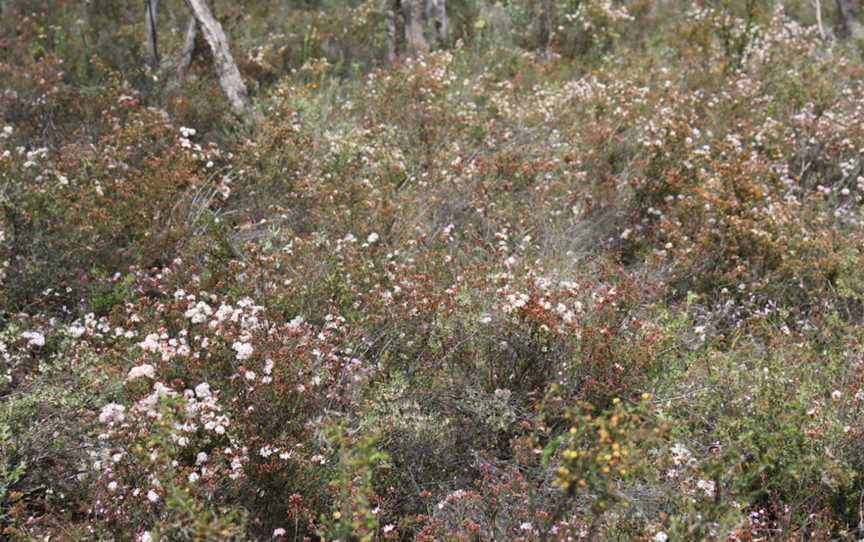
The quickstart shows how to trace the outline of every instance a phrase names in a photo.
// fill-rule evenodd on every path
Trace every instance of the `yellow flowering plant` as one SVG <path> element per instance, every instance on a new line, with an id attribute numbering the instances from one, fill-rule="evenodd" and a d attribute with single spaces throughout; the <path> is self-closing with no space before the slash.
<path id="1" fill-rule="evenodd" d="M 570 427 L 556 438 L 552 439 L 544 451 L 543 458 L 546 465 L 555 469 L 553 485 L 565 493 L 568 498 L 587 498 L 591 503 L 589 507 L 595 524 L 598 517 L 618 502 L 629 500 L 624 489 L 635 478 L 647 474 L 652 450 L 656 449 L 662 442 L 667 429 L 652 413 L 649 393 L 643 393 L 637 402 L 628 402 L 613 398 L 611 408 L 599 412 L 590 404 L 582 403 L 564 412 L 563 418 Z"/>

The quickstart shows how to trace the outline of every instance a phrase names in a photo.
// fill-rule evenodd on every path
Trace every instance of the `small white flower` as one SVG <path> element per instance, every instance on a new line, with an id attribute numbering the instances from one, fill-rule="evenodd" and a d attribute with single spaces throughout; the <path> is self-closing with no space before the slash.
<path id="1" fill-rule="evenodd" d="M 299 315 L 298 315 L 289 322 L 288 325 L 290 328 L 295 329 L 299 328 L 305 321 L 304 317 Z"/>
<path id="2" fill-rule="evenodd" d="M 28 339 L 28 346 L 34 346 L 41 347 L 45 345 L 45 338 L 43 334 L 38 332 L 32 331 L 26 331 L 21 334 L 21 338 Z"/>
<path id="3" fill-rule="evenodd" d="M 199 324 L 205 322 L 209 316 L 213 314 L 213 310 L 206 302 L 200 301 L 185 312 L 185 317 L 191 320 L 192 324 Z"/>
<path id="4" fill-rule="evenodd" d="M 199 477 L 198 473 L 194 472 L 193 472 L 189 474 L 188 478 L 189 482 L 194 483 L 198 481 Z"/>
<path id="5" fill-rule="evenodd" d="M 275 538 L 285 536 L 286 532 L 287 531 L 283 528 L 278 528 L 273 531 L 273 538 Z"/>
<path id="6" fill-rule="evenodd" d="M 237 359 L 241 361 L 247 359 L 251 357 L 253 352 L 253 347 L 248 343 L 238 341 L 233 343 L 232 348 L 235 350 Z"/>
<path id="7" fill-rule="evenodd" d="M 367 243 L 371 245 L 372 244 L 376 243 L 379 239 L 380 238 L 378 233 L 374 232 L 367 237 Z"/>
<path id="8" fill-rule="evenodd" d="M 125 407 L 122 405 L 114 403 L 109 403 L 103 407 L 98 418 L 101 423 L 107 423 L 122 422 L 125 418 Z"/>
<path id="9" fill-rule="evenodd" d="M 195 388 L 195 395 L 199 398 L 207 398 L 211 396 L 211 392 L 210 387 L 208 383 L 204 382 L 199 384 Z"/>
<path id="10" fill-rule="evenodd" d="M 659 531 L 652 537 L 652 541 L 655 542 L 667 542 L 668 540 L 668 536 L 665 532 L 661 531 Z"/>
<path id="11" fill-rule="evenodd" d="M 155 375 L 155 369 L 152 365 L 148 364 L 145 364 L 131 368 L 127 376 L 127 381 L 132 381 L 141 378 L 145 378 L 154 379 Z"/>
<path id="12" fill-rule="evenodd" d="M 137 345 L 142 349 L 147 352 L 151 352 L 155 353 L 160 350 L 160 339 L 159 335 L 155 333 L 151 333 L 146 336 L 144 340 Z"/>
<path id="13" fill-rule="evenodd" d="M 676 443 L 671 447 L 672 458 L 675 466 L 680 466 L 689 463 L 692 457 L 692 453 L 681 443 Z"/>
<path id="14" fill-rule="evenodd" d="M 147 498 L 150 502 L 154 503 L 158 501 L 159 499 L 159 495 L 153 490 L 149 490 L 147 494 Z"/>
<path id="15" fill-rule="evenodd" d="M 697 481 L 697 487 L 705 492 L 709 496 L 714 495 L 715 489 L 715 482 L 708 480 L 701 480 L 701 479 Z"/>
<path id="16" fill-rule="evenodd" d="M 836 401 L 840 400 L 842 396 L 842 392 L 839 390 L 833 390 L 831 394 L 832 399 Z"/>

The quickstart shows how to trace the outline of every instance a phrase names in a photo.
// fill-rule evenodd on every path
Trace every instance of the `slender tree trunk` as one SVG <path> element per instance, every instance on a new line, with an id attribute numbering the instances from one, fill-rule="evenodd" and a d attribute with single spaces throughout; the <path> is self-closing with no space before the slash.
<path id="1" fill-rule="evenodd" d="M 160 0 L 145 0 L 145 63 L 153 69 L 158 69 L 160 62 L 157 37 L 158 33 L 158 12 Z"/>
<path id="2" fill-rule="evenodd" d="M 844 26 L 849 36 L 856 40 L 860 40 L 864 39 L 864 26 L 859 19 L 860 13 L 860 6 L 858 0 L 837 0 L 837 6 Z"/>
<path id="3" fill-rule="evenodd" d="M 552 0 L 542 0 L 542 11 L 540 25 L 540 46 L 543 53 L 548 55 L 551 45 L 553 32 L 554 16 L 553 12 L 554 8 Z"/>
<path id="4" fill-rule="evenodd" d="M 396 18 L 395 11 L 391 9 L 386 10 L 384 25 L 385 23 L 386 41 L 386 59 L 389 64 L 395 61 L 397 48 L 396 40 Z"/>
<path id="5" fill-rule="evenodd" d="M 193 15 L 189 20 L 185 36 L 183 49 L 180 52 L 177 62 L 177 74 L 179 78 L 183 78 L 192 61 L 194 53 L 198 31 L 198 24 L 196 19 Z"/>
<path id="6" fill-rule="evenodd" d="M 426 15 L 427 21 L 431 22 L 434 37 L 437 45 L 442 46 L 446 44 L 448 38 L 449 28 L 449 22 L 446 9 L 446 0 L 426 0 Z"/>
<path id="7" fill-rule="evenodd" d="M 401 13 L 403 23 L 402 27 L 404 38 L 405 52 L 410 56 L 427 52 L 433 47 L 441 47 L 445 45 L 449 36 L 449 21 L 446 6 L 446 0 L 400 0 L 398 9 Z"/>
<path id="8" fill-rule="evenodd" d="M 429 46 L 424 34 L 425 4 L 424 0 L 401 0 L 401 10 L 404 26 L 406 53 L 410 56 L 425 53 L 429 51 Z"/>
<path id="9" fill-rule="evenodd" d="M 817 26 L 820 33 L 820 37 L 824 40 L 826 38 L 826 34 L 824 28 L 822 17 L 821 0 L 814 0 L 814 5 L 816 16 L 817 22 Z"/>
<path id="10" fill-rule="evenodd" d="M 229 48 L 228 40 L 221 25 L 213 15 L 205 0 L 185 0 L 191 9 L 212 52 L 219 76 L 221 86 L 233 109 L 239 114 L 246 117 L 249 112 L 249 103 L 247 90 Z"/>

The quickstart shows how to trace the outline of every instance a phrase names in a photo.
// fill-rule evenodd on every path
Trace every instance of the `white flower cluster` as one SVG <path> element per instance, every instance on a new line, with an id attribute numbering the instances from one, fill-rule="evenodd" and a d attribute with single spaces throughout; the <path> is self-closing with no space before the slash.
<path id="1" fill-rule="evenodd" d="M 101 423 L 110 424 L 124 422 L 126 408 L 122 405 L 115 403 L 109 403 L 103 407 L 98 418 Z"/>
<path id="2" fill-rule="evenodd" d="M 155 375 L 155 369 L 152 365 L 148 364 L 142 364 L 142 365 L 134 367 L 130 370 L 127 376 L 127 381 L 133 381 L 142 378 L 154 379 Z"/>
<path id="3" fill-rule="evenodd" d="M 43 347 L 45 344 L 45 337 L 42 333 L 34 331 L 26 331 L 21 334 L 21 338 L 27 339 L 28 343 L 27 342 L 28 346 Z"/>

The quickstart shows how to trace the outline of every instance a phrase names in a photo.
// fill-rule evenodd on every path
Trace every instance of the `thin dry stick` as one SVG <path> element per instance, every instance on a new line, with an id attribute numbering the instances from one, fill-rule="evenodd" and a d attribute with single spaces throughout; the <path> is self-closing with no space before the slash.
<path id="1" fill-rule="evenodd" d="M 820 33 L 820 35 L 823 40 L 827 37 L 824 29 L 822 16 L 821 5 L 821 0 L 814 0 L 817 21 L 817 25 Z"/>

